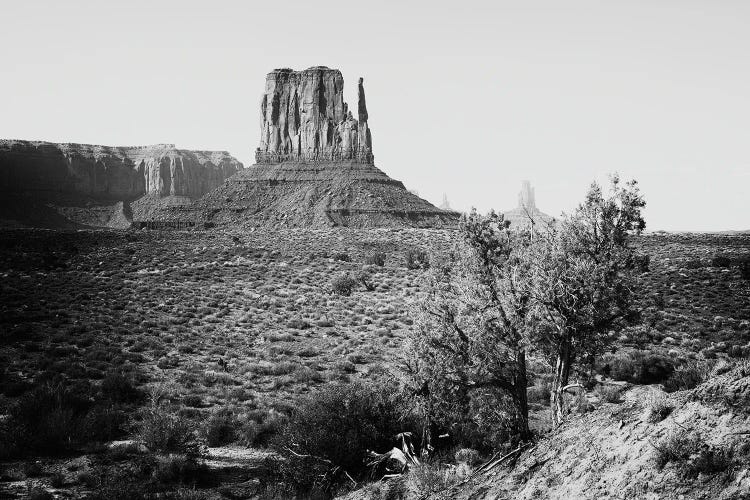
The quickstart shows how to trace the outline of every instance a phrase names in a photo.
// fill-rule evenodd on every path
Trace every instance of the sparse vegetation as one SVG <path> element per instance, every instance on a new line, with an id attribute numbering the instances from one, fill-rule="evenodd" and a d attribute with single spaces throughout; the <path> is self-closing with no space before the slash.
<path id="1" fill-rule="evenodd" d="M 7 475 L 50 487 L 61 480 L 60 464 L 73 454 L 102 450 L 106 441 L 139 437 L 140 406 L 150 407 L 146 388 L 169 379 L 172 388 L 160 404 L 162 411 L 183 421 L 190 442 L 241 445 L 265 449 L 283 434 L 288 417 L 303 400 L 328 385 L 367 378 L 376 383 L 393 375 L 405 336 L 420 326 L 407 306 L 426 294 L 423 266 L 410 269 L 396 261 L 410 249 L 424 249 L 424 255 L 447 255 L 453 236 L 449 233 L 411 231 L 387 233 L 388 245 L 371 243 L 375 236 L 339 238 L 337 232 L 301 236 L 291 230 L 280 237 L 258 233 L 243 235 L 241 245 L 222 233 L 6 232 L 0 243 L 3 326 L 0 330 L 0 406 L 8 411 L 0 426 L 0 455 L 26 460 L 30 477 L 20 468 Z M 668 390 L 685 390 L 705 382 L 688 396 L 732 412 L 742 411 L 745 394 L 717 379 L 750 352 L 750 303 L 741 264 L 750 249 L 745 236 L 657 234 L 634 239 L 639 251 L 650 255 L 649 272 L 643 275 L 635 296 L 644 324 L 617 331 L 610 352 L 594 364 L 599 378 L 626 380 L 633 384 L 663 384 Z M 114 448 L 100 456 L 110 465 L 86 465 L 64 473 L 63 491 L 90 490 L 92 498 L 147 498 L 156 494 L 172 497 L 201 498 L 205 492 L 176 482 L 159 486 L 153 475 L 158 461 L 135 444 Z M 65 423 L 62 442 L 18 448 L 31 427 L 49 428 L 41 412 L 29 410 L 28 426 L 17 427 L 21 401 L 38 398 L 43 386 L 59 384 L 81 401 L 80 407 L 63 397 L 61 408 L 74 408 L 72 420 L 48 419 Z M 528 399 L 536 426 L 545 419 L 550 391 L 549 368 L 530 363 Z M 635 394 L 587 415 L 571 417 L 571 425 L 584 429 L 586 420 L 605 412 L 614 427 L 622 418 L 625 432 L 631 427 L 627 412 L 640 401 Z M 721 468 L 722 457 L 732 459 L 729 469 L 747 458 L 730 435 L 716 453 L 705 453 L 696 468 L 709 471 Z M 501 430 L 491 440 L 507 448 L 509 434 L 493 424 L 492 400 L 478 397 L 469 414 L 489 430 Z M 347 273 L 357 282 L 351 295 L 330 295 L 331 278 Z M 447 447 L 439 462 L 452 463 L 456 436 L 451 427 L 450 439 L 434 439 L 434 447 Z M 389 266 L 362 265 L 372 248 L 387 254 Z M 593 389 L 598 401 L 615 402 L 616 390 L 600 384 Z M 729 255 L 730 266 L 722 269 L 710 265 L 713 255 Z M 680 405 L 680 417 L 652 427 L 665 430 L 687 418 Z M 406 478 L 376 486 L 396 493 Z M 289 498 L 289 486 L 268 484 L 282 498 Z M 57 265 L 44 267 L 42 255 L 52 255 Z M 487 441 L 489 434 L 468 434 L 469 440 Z M 357 273 L 367 270 L 369 288 Z M 331 258 L 338 252 L 347 253 L 349 260 Z M 443 474 L 454 466 L 435 465 Z M 119 480 L 113 468 L 124 469 Z"/>
<path id="2" fill-rule="evenodd" d="M 656 397 L 651 400 L 647 409 L 647 418 L 649 422 L 654 423 L 660 422 L 667 418 L 674 410 L 674 405 L 668 398 L 662 397 Z"/>
<path id="3" fill-rule="evenodd" d="M 344 275 L 339 276 L 332 281 L 331 286 L 332 291 L 336 294 L 344 296 L 350 296 L 354 290 L 357 285 L 357 281 L 347 274 L 342 274 Z"/>

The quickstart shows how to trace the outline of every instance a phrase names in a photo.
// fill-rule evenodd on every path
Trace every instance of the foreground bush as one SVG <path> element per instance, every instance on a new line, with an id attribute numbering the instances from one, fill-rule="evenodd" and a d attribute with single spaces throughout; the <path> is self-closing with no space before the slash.
<path id="1" fill-rule="evenodd" d="M 285 472 L 285 480 L 300 490 L 315 488 L 326 490 L 332 486 L 316 483 L 316 476 L 336 468 L 355 477 L 361 476 L 365 469 L 363 461 L 368 450 L 383 452 L 392 448 L 396 433 L 416 430 L 416 419 L 406 410 L 409 406 L 396 388 L 390 385 L 378 386 L 358 382 L 349 384 L 338 384 L 327 387 L 312 395 L 293 412 L 288 423 L 279 435 L 275 444 L 288 460 L 288 467 Z"/>
<path id="2" fill-rule="evenodd" d="M 173 411 L 166 405 L 157 400 L 153 400 L 149 405 L 140 409 L 137 413 L 134 424 L 135 437 L 140 441 L 152 452 L 171 453 L 178 453 L 190 456 L 196 456 L 201 454 L 202 448 L 197 439 L 195 425 L 189 420 Z"/>
<path id="3" fill-rule="evenodd" d="M 95 400 L 93 388 L 83 385 L 75 389 L 61 382 L 48 382 L 24 394 L 9 409 L 7 418 L 0 421 L 0 457 L 5 458 L 30 454 L 54 455 L 70 451 L 89 443 L 111 440 L 123 434 L 125 419 L 123 411 Z"/>
<path id="4" fill-rule="evenodd" d="M 645 351 L 629 351 L 625 352 L 619 352 L 605 361 L 601 371 L 615 380 L 630 382 L 636 384 L 651 384 L 660 383 L 666 380 L 671 376 L 675 369 L 672 360 L 663 355 L 652 353 Z"/>
<path id="5" fill-rule="evenodd" d="M 674 464 L 682 475 L 688 478 L 696 478 L 700 473 L 711 474 L 721 472 L 728 469 L 732 463 L 732 450 L 728 448 L 717 447 L 707 444 L 698 434 L 687 431 L 682 431 L 666 437 L 654 446 L 655 450 L 654 458 L 657 468 L 662 469 L 669 463 Z"/>
<path id="6" fill-rule="evenodd" d="M 670 392 L 693 389 L 703 382 L 708 379 L 711 370 L 709 365 L 705 362 L 692 362 L 685 365 L 678 367 L 664 383 L 664 387 L 665 391 Z"/>

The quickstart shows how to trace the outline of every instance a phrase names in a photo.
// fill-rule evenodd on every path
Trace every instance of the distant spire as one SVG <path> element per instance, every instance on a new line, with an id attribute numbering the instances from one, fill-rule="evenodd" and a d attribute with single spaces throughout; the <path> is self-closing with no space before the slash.
<path id="1" fill-rule="evenodd" d="M 446 193 L 443 193 L 443 197 L 442 202 L 439 208 L 443 210 L 451 210 L 451 208 Z"/>
<path id="2" fill-rule="evenodd" d="M 518 208 L 527 210 L 530 212 L 536 212 L 535 195 L 535 191 L 528 180 L 524 180 L 521 184 L 521 190 L 518 196 Z"/>

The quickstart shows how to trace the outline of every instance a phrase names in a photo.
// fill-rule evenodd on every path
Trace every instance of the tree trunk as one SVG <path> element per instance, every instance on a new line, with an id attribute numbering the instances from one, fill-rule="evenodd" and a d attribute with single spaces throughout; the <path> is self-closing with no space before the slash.
<path id="1" fill-rule="evenodd" d="M 520 436 L 523 441 L 530 439 L 528 412 L 527 385 L 528 383 L 526 367 L 525 350 L 519 350 L 516 356 L 516 377 L 514 385 L 515 393 L 515 398 L 517 403 L 520 420 Z"/>
<path id="2" fill-rule="evenodd" d="M 563 389 L 568 383 L 572 358 L 572 351 L 570 339 L 565 339 L 559 344 L 556 363 L 555 376 L 552 386 L 551 393 L 551 402 L 552 420 L 553 428 L 558 427 L 562 422 L 564 418 L 564 393 Z"/>

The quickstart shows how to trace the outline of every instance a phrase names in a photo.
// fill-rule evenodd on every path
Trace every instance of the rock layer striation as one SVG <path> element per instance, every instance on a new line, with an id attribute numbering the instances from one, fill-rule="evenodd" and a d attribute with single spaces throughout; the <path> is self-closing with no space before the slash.
<path id="1" fill-rule="evenodd" d="M 224 151 L 193 151 L 177 149 L 174 145 L 166 144 L 138 147 L 118 147 L 78 144 L 62 144 L 34 141 L 2 140 L 0 144 L 0 191 L 40 191 L 78 194 L 110 200 L 132 200 L 147 194 L 156 194 L 160 196 L 185 196 L 196 199 L 218 186 L 227 178 L 243 168 L 242 164 Z"/>

